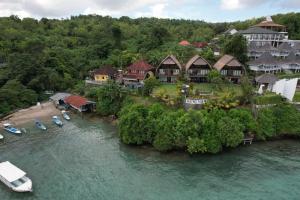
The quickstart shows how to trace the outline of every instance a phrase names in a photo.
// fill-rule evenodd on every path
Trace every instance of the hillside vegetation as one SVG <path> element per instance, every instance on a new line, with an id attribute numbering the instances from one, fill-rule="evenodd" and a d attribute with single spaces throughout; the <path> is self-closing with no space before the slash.
<path id="1" fill-rule="evenodd" d="M 88 16 L 78 16 L 60 20 L 44 18 L 40 20 L 29 18 L 20 19 L 15 16 L 0 18 L 0 114 L 6 113 L 17 108 L 28 106 L 43 98 L 43 92 L 47 90 L 60 91 L 74 88 L 79 81 L 85 78 L 90 70 L 105 64 L 111 64 L 119 68 L 124 68 L 133 61 L 143 58 L 155 66 L 168 54 L 175 54 L 182 63 L 196 53 L 193 48 L 177 46 L 179 41 L 185 39 L 191 42 L 208 41 L 228 28 L 233 26 L 239 29 L 243 29 L 255 24 L 262 19 L 253 19 L 242 22 L 226 23 L 209 23 L 198 21 L 147 18 L 131 19 L 125 16 L 118 19 L 90 15 Z M 291 13 L 284 15 L 278 15 L 273 17 L 276 22 L 286 25 L 292 38 L 300 40 L 300 14 Z"/>

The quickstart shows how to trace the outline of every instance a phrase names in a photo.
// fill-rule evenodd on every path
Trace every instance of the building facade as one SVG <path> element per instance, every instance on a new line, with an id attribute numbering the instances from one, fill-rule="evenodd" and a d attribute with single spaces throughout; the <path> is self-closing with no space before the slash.
<path id="1" fill-rule="evenodd" d="M 183 70 L 181 65 L 174 55 L 169 55 L 160 63 L 156 70 L 156 75 L 161 82 L 173 83 L 176 82 Z"/>
<path id="2" fill-rule="evenodd" d="M 194 82 L 207 82 L 208 80 L 208 75 L 209 73 L 212 69 L 211 65 L 203 58 L 197 55 L 194 56 L 194 57 L 190 59 L 185 68 L 187 77 L 189 81 Z"/>
<path id="3" fill-rule="evenodd" d="M 240 83 L 241 79 L 242 76 L 245 75 L 246 71 L 244 67 L 237 59 L 230 55 L 223 55 L 225 56 L 221 57 L 213 67 L 214 68 L 221 73 L 221 75 L 225 77 L 230 81 L 234 83 Z"/>

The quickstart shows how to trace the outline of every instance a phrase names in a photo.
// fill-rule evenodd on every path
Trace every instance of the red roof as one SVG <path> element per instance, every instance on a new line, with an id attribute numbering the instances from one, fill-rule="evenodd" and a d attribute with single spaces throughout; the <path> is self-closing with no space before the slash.
<path id="1" fill-rule="evenodd" d="M 179 45 L 183 46 L 187 46 L 191 45 L 188 41 L 184 40 L 180 42 Z"/>
<path id="2" fill-rule="evenodd" d="M 85 98 L 80 96 L 72 95 L 70 96 L 69 96 L 64 99 L 65 103 L 69 104 L 77 108 L 81 108 L 80 107 L 87 104 L 88 100 Z"/>
<path id="3" fill-rule="evenodd" d="M 126 74 L 122 77 L 125 79 L 138 80 L 144 80 L 145 79 L 145 75 L 147 74 Z"/>
<path id="4" fill-rule="evenodd" d="M 135 70 L 144 71 L 148 71 L 153 69 L 153 66 L 146 62 L 147 61 L 141 60 L 139 61 L 138 61 L 132 64 L 128 67 L 128 70 Z"/>
<path id="5" fill-rule="evenodd" d="M 194 47 L 199 48 L 203 48 L 209 45 L 208 44 L 207 42 L 194 42 L 193 45 Z"/>

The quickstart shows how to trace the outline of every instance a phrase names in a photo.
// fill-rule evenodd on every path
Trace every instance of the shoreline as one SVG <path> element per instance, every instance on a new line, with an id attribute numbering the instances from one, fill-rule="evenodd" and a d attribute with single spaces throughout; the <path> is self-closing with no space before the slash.
<path id="1" fill-rule="evenodd" d="M 2 126 L 4 122 L 5 123 L 10 123 L 17 126 L 25 124 L 34 121 L 35 119 L 46 120 L 50 119 L 53 115 L 57 115 L 61 114 L 60 110 L 59 110 L 54 106 L 52 102 L 44 102 L 46 103 L 42 103 L 39 105 L 32 106 L 28 108 L 24 109 L 22 109 L 0 119 L 0 126 Z"/>

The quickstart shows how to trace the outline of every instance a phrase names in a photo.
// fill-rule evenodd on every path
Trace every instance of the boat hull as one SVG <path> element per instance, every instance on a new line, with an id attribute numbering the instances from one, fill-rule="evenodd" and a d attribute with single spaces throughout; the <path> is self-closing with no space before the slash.
<path id="1" fill-rule="evenodd" d="M 18 187 L 15 187 L 1 176 L 0 177 L 0 181 L 5 184 L 8 188 L 15 192 L 23 193 L 27 192 L 31 192 L 33 191 L 32 186 L 32 182 L 29 178 L 27 182 L 22 185 Z"/>
<path id="2" fill-rule="evenodd" d="M 19 130 L 14 131 L 10 129 L 4 128 L 7 132 L 12 133 L 10 134 L 20 135 L 23 133 Z"/>

